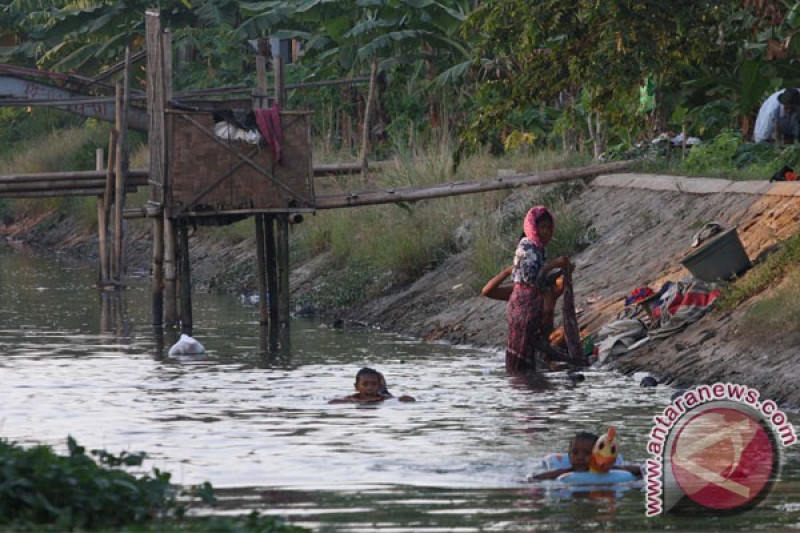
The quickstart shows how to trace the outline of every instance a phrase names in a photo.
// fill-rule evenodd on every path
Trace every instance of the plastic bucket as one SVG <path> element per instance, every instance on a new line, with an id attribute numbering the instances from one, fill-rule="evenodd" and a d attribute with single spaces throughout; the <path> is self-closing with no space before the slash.
<path id="1" fill-rule="evenodd" d="M 721 233 L 708 241 L 682 259 L 681 264 L 686 267 L 694 277 L 704 281 L 711 282 L 719 280 L 727 280 L 745 271 L 751 267 L 751 263 L 742 245 L 735 227 Z"/>

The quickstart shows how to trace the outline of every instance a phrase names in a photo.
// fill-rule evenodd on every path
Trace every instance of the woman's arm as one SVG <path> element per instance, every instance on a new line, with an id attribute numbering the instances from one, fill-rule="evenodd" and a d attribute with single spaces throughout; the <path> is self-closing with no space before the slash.
<path id="1" fill-rule="evenodd" d="M 498 300 L 507 301 L 510 297 L 514 287 L 510 285 L 501 286 L 501 283 L 511 275 L 513 267 L 507 267 L 500 272 L 487 282 L 481 291 L 482 295 L 489 298 Z"/>

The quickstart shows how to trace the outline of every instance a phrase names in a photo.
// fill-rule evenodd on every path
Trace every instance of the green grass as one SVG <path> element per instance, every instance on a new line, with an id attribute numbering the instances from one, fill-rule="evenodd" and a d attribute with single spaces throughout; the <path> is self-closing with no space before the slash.
<path id="1" fill-rule="evenodd" d="M 740 305 L 747 300 L 771 287 L 776 287 L 785 277 L 786 281 L 784 293 L 792 293 L 800 287 L 798 283 L 800 259 L 800 232 L 783 242 L 780 247 L 759 264 L 756 265 L 742 277 L 727 285 L 717 305 L 720 311 L 730 311 Z M 757 311 L 752 311 L 763 320 L 768 320 L 770 308 L 776 312 L 775 320 L 781 320 L 780 314 L 785 314 L 778 308 L 769 303 L 760 302 L 755 307 Z M 795 312 L 796 323 L 800 325 L 800 316 Z M 784 298 L 783 293 L 768 299 Z"/>
<path id="2" fill-rule="evenodd" d="M 788 334 L 796 335 L 800 328 L 800 270 L 793 268 L 773 293 L 760 299 L 747 309 L 742 328 L 745 333 L 756 338 L 771 339 L 777 336 L 784 337 Z"/>
<path id="3" fill-rule="evenodd" d="M 433 199 L 412 203 L 390 204 L 319 212 L 298 227 L 292 249 L 294 261 L 301 262 L 322 252 L 329 252 L 331 257 L 329 272 L 316 288 L 315 303 L 318 307 L 331 309 L 350 305 L 411 282 L 452 254 L 469 247 L 478 250 L 473 255 L 474 285 L 511 261 L 525 212 L 537 202 L 553 207 L 557 222 L 551 254 L 561 255 L 575 249 L 575 241 L 586 229 L 566 208 L 564 199 L 575 193 L 574 185 L 551 187 L 534 187 L 523 189 L 524 200 L 502 220 L 497 219 L 495 212 L 511 193 L 504 191 Z M 455 174 L 452 168 L 452 149 L 448 143 L 439 143 L 432 151 L 408 150 L 396 156 L 396 165 L 372 177 L 373 186 L 382 188 L 423 187 L 447 182 L 481 180 L 495 175 L 503 168 L 523 173 L 586 164 L 585 158 L 554 152 L 543 152 L 532 158 L 514 154 L 501 158 L 479 154 L 462 163 Z M 327 192 L 361 188 L 360 176 L 335 179 L 329 178 L 317 188 Z"/>

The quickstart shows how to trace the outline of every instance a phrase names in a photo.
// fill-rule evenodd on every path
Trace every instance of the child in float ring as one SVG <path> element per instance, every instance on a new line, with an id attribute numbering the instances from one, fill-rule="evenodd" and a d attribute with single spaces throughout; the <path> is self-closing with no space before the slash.
<path id="1" fill-rule="evenodd" d="M 590 472 L 590 465 L 592 456 L 595 451 L 595 446 L 600 438 L 597 434 L 586 432 L 578 432 L 570 441 L 568 454 L 553 454 L 547 457 L 545 461 L 553 469 L 530 477 L 528 481 L 541 480 L 558 480 L 566 482 L 611 483 L 631 481 L 642 476 L 641 469 L 638 465 L 628 465 L 622 464 L 621 456 L 617 456 L 617 460 L 609 473 L 601 474 Z"/>

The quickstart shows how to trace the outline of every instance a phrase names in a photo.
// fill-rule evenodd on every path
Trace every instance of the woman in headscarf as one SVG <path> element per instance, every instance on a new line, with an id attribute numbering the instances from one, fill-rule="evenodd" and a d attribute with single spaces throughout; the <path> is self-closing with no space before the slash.
<path id="1" fill-rule="evenodd" d="M 550 262 L 546 261 L 545 245 L 552 239 L 554 228 L 554 220 L 552 214 L 543 206 L 535 206 L 528 211 L 524 221 L 524 235 L 519 242 L 515 254 L 511 276 L 514 286 L 507 306 L 508 336 L 506 356 L 506 370 L 511 373 L 530 371 L 536 372 L 536 350 L 533 341 L 547 337 L 548 331 L 544 331 L 543 324 L 544 320 L 543 291 L 538 282 L 553 269 L 560 268 L 565 271 L 573 269 L 568 257 L 562 256 Z"/>

